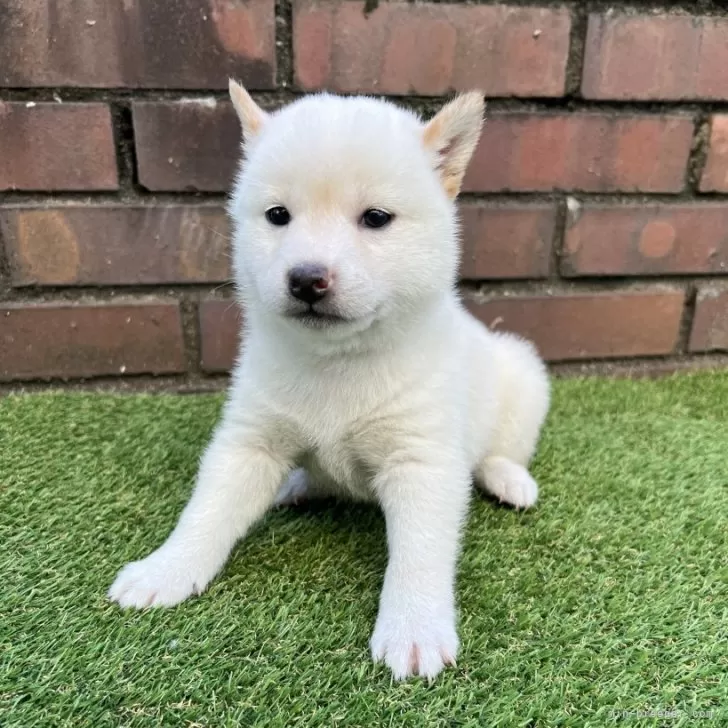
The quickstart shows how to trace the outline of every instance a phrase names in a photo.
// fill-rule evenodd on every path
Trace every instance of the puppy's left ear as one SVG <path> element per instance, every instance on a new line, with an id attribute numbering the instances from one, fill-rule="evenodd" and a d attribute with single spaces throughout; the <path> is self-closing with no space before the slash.
<path id="1" fill-rule="evenodd" d="M 241 123 L 243 134 L 243 144 L 246 144 L 259 133 L 268 118 L 268 114 L 259 107 L 245 89 L 238 83 L 231 78 L 229 81 L 229 92 L 231 100 Z"/>
<path id="2" fill-rule="evenodd" d="M 444 188 L 450 198 L 454 199 L 459 192 L 465 172 L 479 139 L 483 123 L 484 97 L 481 92 L 473 91 L 458 96 L 441 109 L 426 125 L 423 132 L 423 142 L 425 147 L 436 154 L 438 171 Z"/>

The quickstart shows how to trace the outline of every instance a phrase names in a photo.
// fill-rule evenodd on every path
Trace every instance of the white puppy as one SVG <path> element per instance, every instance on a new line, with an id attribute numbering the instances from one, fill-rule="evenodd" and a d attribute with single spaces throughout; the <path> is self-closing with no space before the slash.
<path id="1" fill-rule="evenodd" d="M 458 648 L 454 587 L 456 564 L 472 481 L 502 501 L 522 509 L 535 504 L 538 486 L 526 470 L 550 402 L 546 369 L 530 344 L 512 335 L 491 333 L 464 309 L 456 292 L 459 252 L 455 199 L 481 129 L 484 102 L 479 92 L 458 96 L 426 124 L 413 113 L 373 98 L 343 98 L 325 94 L 306 97 L 271 115 L 262 111 L 241 86 L 231 82 L 231 97 L 244 129 L 244 158 L 229 209 L 234 225 L 234 273 L 246 321 L 243 351 L 235 369 L 223 416 L 202 459 L 196 488 L 174 531 L 158 550 L 121 570 L 108 595 L 123 607 L 170 606 L 204 590 L 222 567 L 234 545 L 273 504 L 303 497 L 336 494 L 379 502 L 386 518 L 389 557 L 371 648 L 374 660 L 384 660 L 398 679 L 415 673 L 432 678 L 448 663 L 454 663 Z"/>

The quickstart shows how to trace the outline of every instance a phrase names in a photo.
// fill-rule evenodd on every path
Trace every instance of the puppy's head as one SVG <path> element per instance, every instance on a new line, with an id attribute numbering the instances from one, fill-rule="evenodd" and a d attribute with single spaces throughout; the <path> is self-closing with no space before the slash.
<path id="1" fill-rule="evenodd" d="M 307 96 L 270 115 L 259 108 L 243 88 L 231 81 L 230 94 L 243 128 L 244 158 L 229 208 L 234 226 L 234 264 L 236 283 L 246 305 L 289 322 L 292 326 L 334 338 L 355 334 L 396 313 L 417 310 L 424 301 L 452 288 L 456 280 L 459 255 L 454 201 L 481 130 L 484 98 L 477 91 L 457 97 L 426 124 L 414 114 L 383 101 L 362 97 L 339 97 L 326 94 Z"/>

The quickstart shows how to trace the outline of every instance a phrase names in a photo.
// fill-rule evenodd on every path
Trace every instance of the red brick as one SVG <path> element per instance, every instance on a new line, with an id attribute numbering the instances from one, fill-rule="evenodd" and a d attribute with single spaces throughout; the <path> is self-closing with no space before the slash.
<path id="1" fill-rule="evenodd" d="M 200 303 L 199 318 L 201 337 L 201 366 L 203 370 L 210 372 L 222 372 L 229 371 L 232 367 L 238 352 L 242 327 L 242 312 L 234 300 L 211 300 Z"/>
<path id="2" fill-rule="evenodd" d="M 564 90 L 566 62 L 569 48 L 570 16 L 564 8 L 534 8 L 433 3 L 381 2 L 371 13 L 365 14 L 365 2 L 346 0 L 299 0 L 294 3 L 294 25 L 293 36 L 296 82 L 305 89 L 327 88 L 347 92 L 359 91 L 394 94 L 440 95 L 452 89 L 467 90 L 478 88 L 492 96 L 561 96 Z"/>
<path id="3" fill-rule="evenodd" d="M 468 302 L 469 309 L 492 329 L 515 332 L 533 341 L 547 360 L 556 361 L 655 355 L 663 355 L 673 352 L 677 343 L 684 300 L 684 292 L 664 290 L 657 292 L 625 292 L 503 298 L 479 304 L 473 301 Z"/>
<path id="4" fill-rule="evenodd" d="M 222 207 L 173 205 L 128 207 L 100 205 L 37 207 L 22 205 L 0 208 L 0 232 L 5 241 L 13 286 L 44 285 L 85 285 L 187 283 L 221 282 L 230 279 L 228 228 L 226 216 Z"/>
<path id="5" fill-rule="evenodd" d="M 569 276 L 696 274 L 703 273 L 728 273 L 728 205 L 712 203 L 690 203 L 662 205 L 614 205 L 586 204 L 573 214 L 568 215 L 562 263 L 562 274 Z"/>
<path id="6" fill-rule="evenodd" d="M 231 188 L 239 158 L 240 133 L 238 121 L 231 104 L 224 102 L 219 103 L 212 99 L 188 100 L 181 102 L 134 102 L 133 117 L 139 181 L 148 190 L 191 191 L 227 191 Z"/>
<path id="7" fill-rule="evenodd" d="M 461 267 L 461 277 L 466 279 L 543 278 L 548 275 L 550 254 L 556 214 L 555 204 L 516 204 L 488 203 L 482 204 L 464 203 L 459 207 L 463 231 L 463 255 Z"/>
<path id="8" fill-rule="evenodd" d="M 686 99 L 728 99 L 728 19 L 722 18 L 679 15 L 609 15 L 592 14 L 589 18 L 585 54 L 582 93 L 586 98 L 605 99 L 677 100 Z"/>
<path id="9" fill-rule="evenodd" d="M 701 191 L 709 191 L 728 192 L 728 115 L 713 115 L 711 125 L 709 141 L 709 148 L 705 166 L 699 185 Z"/>
<path id="10" fill-rule="evenodd" d="M 181 372 L 185 369 L 180 311 L 176 303 L 146 302 L 74 304 L 65 302 L 47 303 L 5 303 L 0 306 L 0 380 L 60 378 L 81 378 L 105 375 L 151 373 L 155 374 Z"/>
<path id="11" fill-rule="evenodd" d="M 543 114 L 501 113 L 492 115 L 487 121 L 464 182 L 464 189 L 471 191 L 530 191 L 579 190 L 593 192 L 625 191 L 630 192 L 678 192 L 683 188 L 693 131 L 692 118 L 681 115 L 658 116 L 648 115 L 574 114 Z"/>
<path id="12" fill-rule="evenodd" d="M 13 87 L 48 86 L 66 87 L 225 88 L 229 76 L 235 76 L 251 88 L 267 89 L 275 86 L 275 31 L 274 0 L 207 0 L 125 0 L 121 2 L 80 2 L 74 0 L 5 0 L 0 7 L 0 86 Z"/>
<path id="13" fill-rule="evenodd" d="M 719 350 L 728 352 L 728 290 L 716 288 L 712 286 L 705 286 L 700 289 L 697 296 L 696 306 L 689 343 L 689 350 L 694 352 Z"/>
<path id="14" fill-rule="evenodd" d="M 110 111 L 106 105 L 95 103 L 63 104 L 49 103 L 16 103 L 0 101 L 0 190 L 112 190 L 118 188 L 115 149 Z"/>

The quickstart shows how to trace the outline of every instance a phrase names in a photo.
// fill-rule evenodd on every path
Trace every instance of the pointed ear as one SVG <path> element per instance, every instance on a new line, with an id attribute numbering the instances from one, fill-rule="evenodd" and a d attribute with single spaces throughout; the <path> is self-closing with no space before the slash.
<path id="1" fill-rule="evenodd" d="M 466 169 L 479 139 L 483 122 L 484 98 L 481 92 L 474 91 L 460 95 L 441 109 L 426 125 L 423 132 L 423 142 L 425 147 L 437 156 L 437 170 L 441 178 L 444 189 L 450 198 L 454 199 L 459 192 Z"/>
<path id="2" fill-rule="evenodd" d="M 268 114 L 259 107 L 244 88 L 231 78 L 229 81 L 229 94 L 236 112 L 240 120 L 243 132 L 243 139 L 245 143 L 257 135 L 268 118 Z"/>

